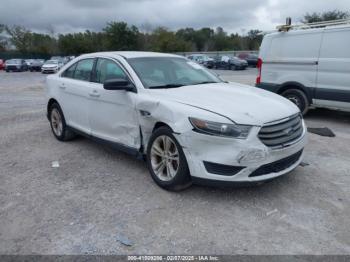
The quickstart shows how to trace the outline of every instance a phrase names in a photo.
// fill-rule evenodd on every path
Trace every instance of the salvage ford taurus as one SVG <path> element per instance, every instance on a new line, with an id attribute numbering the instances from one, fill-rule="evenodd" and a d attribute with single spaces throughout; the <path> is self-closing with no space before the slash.
<path id="1" fill-rule="evenodd" d="M 75 59 L 65 66 L 57 73 L 47 77 L 48 116 L 54 136 L 61 141 L 71 140 L 78 133 L 98 141 L 107 143 L 121 150 L 146 159 L 151 176 L 158 185 L 169 190 L 178 190 L 188 187 L 192 182 L 201 183 L 259 182 L 269 180 L 287 173 L 296 168 L 301 161 L 306 140 L 306 128 L 299 110 L 295 105 L 286 99 L 275 94 L 248 86 L 223 81 L 203 67 L 183 57 L 167 54 L 143 52 L 107 52 L 83 55 Z"/>

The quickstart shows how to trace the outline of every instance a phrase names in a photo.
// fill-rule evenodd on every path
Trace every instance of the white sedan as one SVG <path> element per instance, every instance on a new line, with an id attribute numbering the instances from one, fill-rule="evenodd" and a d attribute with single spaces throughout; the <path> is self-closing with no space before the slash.
<path id="1" fill-rule="evenodd" d="M 80 134 L 100 142 L 107 143 L 121 150 L 146 159 L 151 176 L 158 185 L 169 190 L 180 190 L 194 183 L 216 184 L 227 185 L 233 183 L 266 181 L 290 172 L 298 166 L 301 161 L 306 140 L 306 128 L 299 110 L 293 103 L 278 95 L 253 87 L 223 81 L 203 67 L 183 57 L 169 54 L 145 52 L 103 52 L 84 55 L 72 60 L 57 73 L 47 77 L 47 113 L 54 136 L 61 141 L 67 141 Z"/>
<path id="2" fill-rule="evenodd" d="M 56 60 L 48 60 L 42 65 L 41 70 L 41 71 L 44 75 L 44 73 L 57 73 L 63 65 L 60 61 Z"/>

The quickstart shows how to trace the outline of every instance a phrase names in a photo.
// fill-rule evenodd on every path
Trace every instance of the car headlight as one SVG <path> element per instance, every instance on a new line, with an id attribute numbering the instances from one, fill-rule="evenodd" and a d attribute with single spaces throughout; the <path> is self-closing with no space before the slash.
<path id="1" fill-rule="evenodd" d="M 195 131 L 206 134 L 227 137 L 231 137 L 236 138 L 243 139 L 247 138 L 252 127 L 253 126 L 247 125 L 231 124 L 208 121 L 190 117 L 189 119 Z"/>

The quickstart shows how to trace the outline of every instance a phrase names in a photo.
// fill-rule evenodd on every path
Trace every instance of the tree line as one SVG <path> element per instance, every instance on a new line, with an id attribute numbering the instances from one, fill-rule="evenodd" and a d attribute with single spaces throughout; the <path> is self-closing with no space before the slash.
<path id="1" fill-rule="evenodd" d="M 141 31 L 138 27 L 122 22 L 109 22 L 101 31 L 97 32 L 87 30 L 84 32 L 61 34 L 56 35 L 55 33 L 45 34 L 34 32 L 22 26 L 12 26 L 0 25 L 0 52 L 4 52 L 15 49 L 19 53 L 28 57 L 28 55 L 33 56 L 68 55 L 77 55 L 91 52 L 117 50 L 133 50 L 167 52 L 190 52 L 213 51 L 250 50 L 258 50 L 263 37 L 257 29 L 248 31 L 247 34 L 241 35 L 236 33 L 232 34 L 227 33 L 221 26 L 214 29 L 207 27 L 196 29 L 188 27 L 173 31 L 163 27 L 158 27 L 153 29 L 150 25 L 145 25 L 141 26 Z M 305 14 L 301 21 L 305 23 L 331 20 L 349 18 L 349 13 L 336 10 L 330 12 Z M 8 37 L 4 37 L 5 33 Z"/>
<path id="2" fill-rule="evenodd" d="M 75 55 L 92 52 L 116 50 L 134 50 L 164 52 L 218 51 L 235 50 L 258 50 L 262 37 L 259 30 L 251 30 L 244 36 L 237 34 L 228 34 L 223 28 L 219 27 L 215 29 L 209 28 L 202 28 L 197 30 L 193 28 L 186 28 L 172 31 L 164 27 L 158 27 L 148 32 L 142 31 L 134 25 L 129 25 L 124 22 L 108 22 L 101 32 L 96 32 L 88 30 L 84 32 L 61 34 L 56 35 L 52 34 L 45 34 L 33 32 L 21 26 L 12 26 L 0 25 L 0 31 L 6 32 L 8 38 L 0 37 L 0 51 L 10 50 L 14 48 L 20 53 L 24 55 L 51 55 L 55 54 L 64 55 Z"/>

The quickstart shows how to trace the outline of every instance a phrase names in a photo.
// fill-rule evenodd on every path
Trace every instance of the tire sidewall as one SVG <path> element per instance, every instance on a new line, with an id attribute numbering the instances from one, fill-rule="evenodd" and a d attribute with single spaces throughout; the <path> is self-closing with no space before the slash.
<path id="1" fill-rule="evenodd" d="M 309 103 L 305 94 L 301 91 L 297 89 L 289 89 L 291 90 L 287 90 L 281 94 L 283 96 L 290 101 L 295 104 L 291 99 L 293 97 L 299 100 L 300 107 L 297 105 L 303 115 L 304 115 L 307 113 L 309 105 Z"/>
<path id="2" fill-rule="evenodd" d="M 66 125 L 65 119 L 62 111 L 60 107 L 57 103 L 53 103 L 50 108 L 49 113 L 49 117 L 51 129 L 53 134 L 57 139 L 61 141 L 65 141 Z M 51 121 L 52 115 L 51 117 L 52 111 L 53 109 L 57 109 L 60 115 L 62 122 L 62 132 L 60 136 L 56 136 L 58 135 L 54 132 L 52 124 L 52 119 Z"/>
<path id="3" fill-rule="evenodd" d="M 159 186 L 168 190 L 176 191 L 181 190 L 187 187 L 191 184 L 191 180 L 188 166 L 187 161 L 181 146 L 173 135 L 171 129 L 166 127 L 160 127 L 154 131 L 149 140 L 147 148 L 147 154 L 146 156 L 147 166 L 151 175 L 153 179 Z M 151 158 L 151 150 L 153 143 L 157 137 L 161 136 L 163 135 L 168 136 L 173 140 L 176 145 L 177 149 L 179 153 L 179 168 L 174 178 L 168 181 L 160 180 L 154 172 L 152 167 Z"/>

